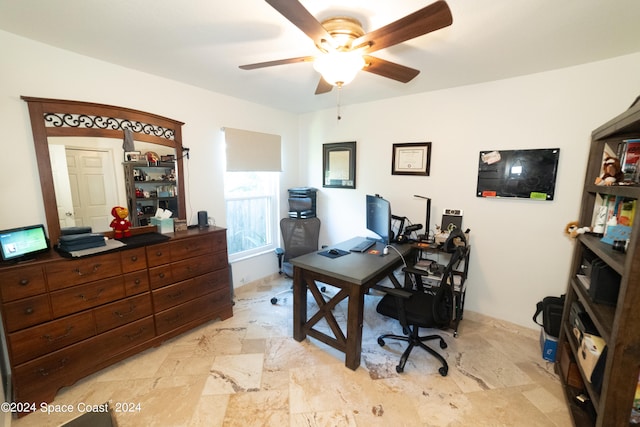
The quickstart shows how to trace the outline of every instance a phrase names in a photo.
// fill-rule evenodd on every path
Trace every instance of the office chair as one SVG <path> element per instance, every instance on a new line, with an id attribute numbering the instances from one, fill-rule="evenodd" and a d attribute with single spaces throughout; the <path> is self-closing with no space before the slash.
<path id="1" fill-rule="evenodd" d="M 385 339 L 395 339 L 409 342 L 396 368 L 397 373 L 403 372 L 407 360 L 413 348 L 417 346 L 422 348 L 438 359 L 442 364 L 438 371 L 442 376 L 446 376 L 448 372 L 448 365 L 444 357 L 435 350 L 425 344 L 426 341 L 439 340 L 440 349 L 447 349 L 447 344 L 440 335 L 434 334 L 423 336 L 419 336 L 419 328 L 441 328 L 449 325 L 452 319 L 454 304 L 453 286 L 454 282 L 454 267 L 465 255 L 468 247 L 458 247 L 453 252 L 449 262 L 443 272 L 439 286 L 429 290 L 424 288 L 421 281 L 416 279 L 415 275 L 420 275 L 415 269 L 405 268 L 405 288 L 391 288 L 377 285 L 373 287 L 385 293 L 376 309 L 378 313 L 398 320 L 402 326 L 404 335 L 385 334 L 380 336 L 377 341 L 380 346 L 385 346 Z"/>
<path id="2" fill-rule="evenodd" d="M 280 225 L 284 248 L 276 248 L 276 254 L 278 258 L 279 273 L 291 278 L 293 277 L 293 266 L 289 262 L 290 259 L 313 252 L 318 251 L 319 234 L 321 222 L 317 217 L 303 219 L 289 218 L 281 218 Z M 286 292 L 291 292 L 292 288 L 281 292 L 271 298 L 271 303 L 276 304 L 278 300 L 277 296 Z"/>

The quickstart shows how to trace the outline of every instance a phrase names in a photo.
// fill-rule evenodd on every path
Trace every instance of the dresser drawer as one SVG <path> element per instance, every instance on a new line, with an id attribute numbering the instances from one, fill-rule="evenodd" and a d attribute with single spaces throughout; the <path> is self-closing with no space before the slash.
<path id="1" fill-rule="evenodd" d="M 198 291 L 202 294 L 214 291 L 221 290 L 230 291 L 230 282 L 229 269 L 227 268 L 202 275 L 194 279 L 194 286 L 200 290 Z"/>
<path id="2" fill-rule="evenodd" d="M 54 317 L 59 317 L 91 308 L 119 299 L 124 298 L 125 294 L 122 275 L 114 278 L 102 280 L 51 293 L 51 297 L 52 309 Z"/>
<path id="3" fill-rule="evenodd" d="M 46 354 L 95 335 L 96 331 L 92 314 L 89 312 L 84 312 L 40 325 L 14 333 L 9 334 L 9 341 L 12 352 L 14 364 L 20 364 L 37 357 Z"/>
<path id="4" fill-rule="evenodd" d="M 147 261 L 149 267 L 154 267 L 162 264 L 166 264 L 170 262 L 171 258 L 170 243 L 163 243 L 150 246 L 146 247 Z"/>
<path id="5" fill-rule="evenodd" d="M 153 317 L 149 316 L 121 327 L 114 329 L 99 336 L 95 344 L 93 351 L 100 353 L 100 361 L 104 361 L 137 345 L 139 345 L 154 338 L 155 332 Z"/>
<path id="6" fill-rule="evenodd" d="M 147 293 L 109 304 L 95 309 L 94 311 L 97 333 L 102 333 L 106 331 L 123 325 L 150 315 L 152 314 L 151 299 L 149 293 Z"/>
<path id="7" fill-rule="evenodd" d="M 195 288 L 193 279 L 190 279 L 155 290 L 152 292 L 155 311 L 162 311 L 178 305 L 187 301 L 194 299 L 200 295 Z"/>
<path id="8" fill-rule="evenodd" d="M 48 295 L 40 295 L 33 297 L 24 299 L 10 303 L 4 304 L 3 310 L 5 313 L 5 322 L 7 331 L 12 332 L 20 329 L 38 324 L 52 319 L 50 304 Z"/>
<path id="9" fill-rule="evenodd" d="M 142 270 L 136 272 L 125 274 L 124 277 L 125 292 L 127 296 L 130 296 L 149 291 L 149 280 L 147 270 Z"/>
<path id="10" fill-rule="evenodd" d="M 46 269 L 47 278 L 50 291 L 64 288 L 100 279 L 116 276 L 122 274 L 120 259 L 120 254 L 116 253 L 107 254 L 80 259 L 68 260 L 47 264 Z"/>
<path id="11" fill-rule="evenodd" d="M 27 267 L 11 269 L 0 273 L 0 293 L 3 301 L 6 302 L 28 297 L 44 293 L 46 289 L 43 271 L 40 266 Z"/>
<path id="12" fill-rule="evenodd" d="M 175 281 L 173 278 L 171 266 L 170 264 L 166 264 L 161 266 L 152 268 L 149 269 L 149 282 L 152 289 L 155 289 L 172 283 Z"/>
<path id="13" fill-rule="evenodd" d="M 214 311 L 213 307 L 218 305 L 223 301 L 228 298 L 228 292 L 217 291 L 198 298 L 175 307 L 156 314 L 156 329 L 159 336 L 190 322 L 206 316 Z"/>
<path id="14" fill-rule="evenodd" d="M 215 269 L 215 258 L 210 254 L 205 255 L 177 262 L 171 264 L 171 269 L 174 281 L 181 281 L 210 272 Z"/>
<path id="15" fill-rule="evenodd" d="M 224 252 L 224 253 L 226 257 L 227 249 L 226 232 L 224 231 L 219 231 L 221 232 L 217 232 L 211 237 L 213 246 L 213 251 L 216 252 L 220 252 L 220 251 Z"/>
<path id="16" fill-rule="evenodd" d="M 95 364 L 96 354 L 93 349 L 92 339 L 89 339 L 17 366 L 13 370 L 13 379 L 15 386 L 14 402 L 40 402 L 50 398 L 51 392 L 72 384 L 84 373 L 92 371 L 91 367 Z"/>
<path id="17" fill-rule="evenodd" d="M 197 237 L 175 241 L 171 243 L 171 261 L 178 261 L 213 252 L 212 238 L 211 240 L 208 236 L 201 236 Z"/>
<path id="18" fill-rule="evenodd" d="M 122 272 L 125 273 L 146 269 L 147 265 L 146 255 L 146 251 L 144 247 L 139 247 L 141 248 L 130 249 L 120 252 L 121 258 Z"/>

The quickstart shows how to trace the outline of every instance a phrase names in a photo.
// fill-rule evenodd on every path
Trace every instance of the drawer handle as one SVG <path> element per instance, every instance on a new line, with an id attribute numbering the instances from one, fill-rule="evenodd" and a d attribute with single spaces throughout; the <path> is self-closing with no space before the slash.
<path id="1" fill-rule="evenodd" d="M 178 314 L 170 318 L 166 318 L 164 319 L 166 323 L 171 324 L 176 322 L 180 320 L 183 316 L 181 313 Z"/>
<path id="2" fill-rule="evenodd" d="M 59 361 L 59 365 L 57 368 L 51 369 L 39 368 L 38 371 L 39 372 L 41 376 L 47 376 L 51 373 L 61 370 L 65 368 L 68 362 L 68 358 L 64 358 Z"/>
<path id="3" fill-rule="evenodd" d="M 159 277 L 162 279 L 166 278 L 165 277 L 165 275 L 162 271 L 160 274 L 159 272 Z"/>
<path id="4" fill-rule="evenodd" d="M 136 308 L 136 305 L 131 303 L 129 311 L 123 313 L 119 311 L 115 311 L 114 314 L 120 318 L 121 318 L 134 312 Z"/>
<path id="5" fill-rule="evenodd" d="M 34 310 L 32 307 L 27 307 L 24 311 L 24 313 L 28 315 L 33 314 Z"/>
<path id="6" fill-rule="evenodd" d="M 163 255 L 162 251 L 157 251 L 156 254 L 156 256 L 161 257 Z"/>
<path id="7" fill-rule="evenodd" d="M 98 263 L 93 266 L 93 269 L 91 273 L 94 273 L 98 271 L 98 270 L 101 266 L 102 265 Z M 77 268 L 73 271 L 76 272 L 79 276 L 83 276 L 89 273 L 84 273 L 78 268 Z"/>
<path id="8" fill-rule="evenodd" d="M 139 329 L 139 331 L 133 334 L 125 334 L 125 337 L 129 339 L 131 341 L 141 336 L 146 330 L 146 329 L 147 328 L 143 327 Z"/>
<path id="9" fill-rule="evenodd" d="M 168 297 L 171 299 L 179 298 L 183 293 L 183 291 L 181 290 L 173 294 L 169 294 Z"/>
<path id="10" fill-rule="evenodd" d="M 104 288 L 102 288 L 98 290 L 97 294 L 93 297 L 89 298 L 87 297 L 83 294 L 79 294 L 78 297 L 82 299 L 82 300 L 86 302 L 93 301 L 99 299 L 100 296 L 104 290 Z"/>
<path id="11" fill-rule="evenodd" d="M 142 281 L 138 278 L 136 279 L 135 279 L 134 283 L 135 285 L 139 285 L 141 282 Z"/>
<path id="12" fill-rule="evenodd" d="M 30 283 L 29 279 L 22 279 L 19 281 L 19 285 L 22 286 L 26 286 Z"/>
<path id="13" fill-rule="evenodd" d="M 138 257 L 134 255 L 134 256 L 131 257 L 131 261 L 136 262 L 138 259 Z"/>
<path id="14" fill-rule="evenodd" d="M 72 330 L 73 330 L 73 326 L 68 326 L 66 330 L 65 334 L 62 335 L 57 337 L 51 337 L 53 336 L 47 334 L 42 336 L 42 338 L 46 340 L 49 343 L 55 342 L 59 340 L 63 339 L 69 336 L 70 335 Z"/>

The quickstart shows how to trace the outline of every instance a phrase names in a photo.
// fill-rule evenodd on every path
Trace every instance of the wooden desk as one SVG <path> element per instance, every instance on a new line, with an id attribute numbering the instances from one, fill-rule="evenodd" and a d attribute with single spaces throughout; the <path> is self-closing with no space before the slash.
<path id="1" fill-rule="evenodd" d="M 302 341 L 308 335 L 345 353 L 345 365 L 354 371 L 360 365 L 364 303 L 364 296 L 369 288 L 388 276 L 394 285 L 398 283 L 392 272 L 404 262 L 395 249 L 389 249 L 389 254 L 381 256 L 384 245 L 379 242 L 364 253 L 352 253 L 336 258 L 328 258 L 315 252 L 295 258 L 290 261 L 294 267 L 293 314 L 293 337 L 298 341 Z M 346 335 L 333 315 L 332 310 L 337 304 L 348 297 Z M 318 288 L 317 281 L 339 288 L 339 292 L 327 302 Z M 307 289 L 310 290 L 320 309 L 310 317 L 307 317 Z M 413 263 L 412 245 L 393 245 L 402 255 L 409 264 Z M 357 237 L 331 247 L 347 251 L 365 238 Z M 330 336 L 313 327 L 324 317 L 334 335 Z M 380 254 L 368 253 L 375 248 Z"/>

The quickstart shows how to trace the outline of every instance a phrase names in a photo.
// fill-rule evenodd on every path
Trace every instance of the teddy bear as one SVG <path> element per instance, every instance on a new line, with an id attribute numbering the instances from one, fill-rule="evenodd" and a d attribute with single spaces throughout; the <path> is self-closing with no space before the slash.
<path id="1" fill-rule="evenodd" d="M 595 181 L 595 185 L 604 185 L 609 186 L 613 185 L 617 182 L 622 182 L 624 179 L 624 173 L 622 172 L 620 163 L 619 159 L 610 156 L 606 156 L 603 162 L 602 168 L 602 172 L 601 176 L 597 177 Z"/>
<path id="2" fill-rule="evenodd" d="M 110 226 L 114 231 L 114 238 L 119 239 L 117 238 L 127 237 L 131 236 L 131 223 L 128 219 L 129 212 L 127 208 L 119 206 L 115 206 L 117 207 L 113 207 L 111 213 L 114 218 L 111 222 Z"/>
<path id="3" fill-rule="evenodd" d="M 572 221 L 565 226 L 565 234 L 572 238 L 576 238 L 579 234 L 584 234 L 591 231 L 590 227 L 579 227 L 579 225 L 577 221 Z"/>

